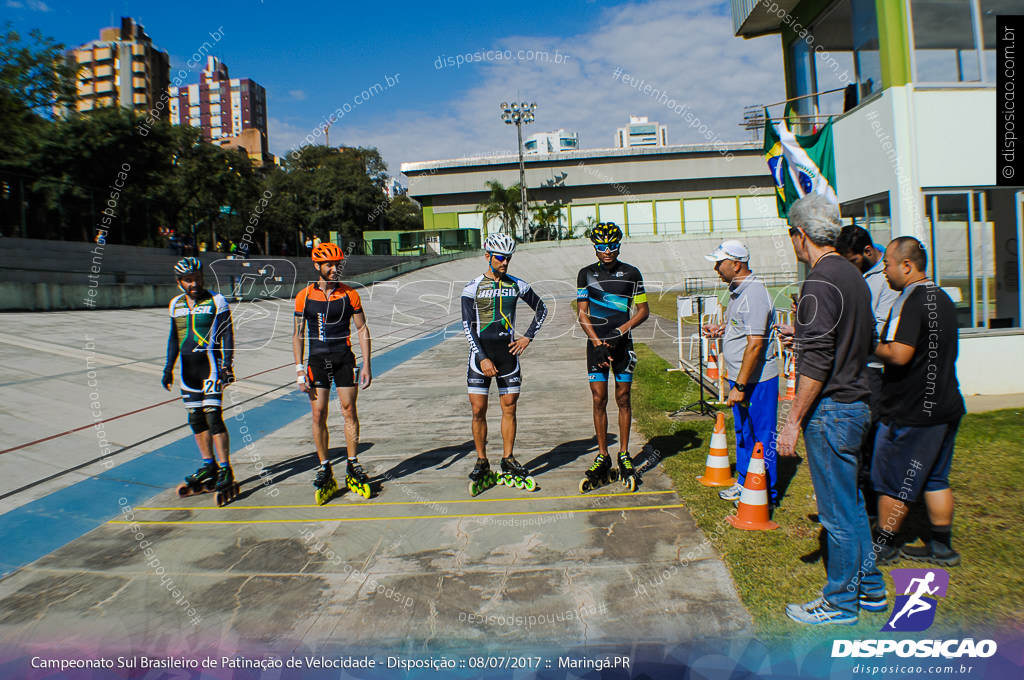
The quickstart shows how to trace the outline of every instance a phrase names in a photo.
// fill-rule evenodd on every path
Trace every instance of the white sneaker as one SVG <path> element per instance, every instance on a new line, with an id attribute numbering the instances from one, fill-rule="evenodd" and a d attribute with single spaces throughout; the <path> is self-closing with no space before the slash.
<path id="1" fill-rule="evenodd" d="M 722 500 L 731 501 L 739 500 L 743 490 L 743 486 L 739 484 L 734 484 L 733 486 L 719 491 L 719 496 Z"/>

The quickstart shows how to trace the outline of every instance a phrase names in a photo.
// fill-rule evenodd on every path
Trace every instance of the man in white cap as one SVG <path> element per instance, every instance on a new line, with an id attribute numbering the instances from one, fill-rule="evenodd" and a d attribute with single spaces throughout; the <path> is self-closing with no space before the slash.
<path id="1" fill-rule="evenodd" d="M 722 355 L 731 389 L 725 401 L 733 410 L 736 439 L 736 458 L 737 484 L 718 493 L 723 500 L 738 501 L 740 497 L 751 457 L 756 443 L 762 443 L 771 506 L 777 505 L 776 472 L 776 431 L 779 389 L 779 373 L 770 337 L 774 321 L 774 306 L 765 286 L 749 269 L 750 251 L 744 244 L 737 240 L 726 240 L 706 259 L 715 263 L 715 270 L 723 281 L 729 285 L 730 298 L 725 314 L 724 324 L 705 326 L 704 333 L 711 337 L 723 337 Z"/>

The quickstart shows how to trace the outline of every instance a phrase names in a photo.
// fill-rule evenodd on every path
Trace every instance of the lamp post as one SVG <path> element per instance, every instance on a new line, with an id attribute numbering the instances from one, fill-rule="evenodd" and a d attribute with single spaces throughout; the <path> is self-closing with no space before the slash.
<path id="1" fill-rule="evenodd" d="M 524 243 L 529 240 L 527 195 L 525 181 L 525 170 L 522 135 L 522 125 L 535 121 L 534 111 L 538 108 L 536 103 L 514 102 L 510 105 L 506 102 L 502 102 L 500 106 L 503 112 L 501 118 L 507 124 L 516 126 L 517 130 L 520 175 L 521 203 L 523 226 L 524 231 L 523 236 Z"/>

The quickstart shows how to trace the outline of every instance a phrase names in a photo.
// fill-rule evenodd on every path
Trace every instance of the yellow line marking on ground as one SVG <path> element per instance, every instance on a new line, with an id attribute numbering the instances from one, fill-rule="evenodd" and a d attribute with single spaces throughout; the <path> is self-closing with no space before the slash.
<path id="1" fill-rule="evenodd" d="M 516 497 L 504 499 L 498 498 L 481 498 L 429 501 L 410 501 L 372 502 L 372 506 L 401 505 L 441 505 L 453 503 L 500 502 L 538 501 L 551 500 L 597 498 L 620 496 L 660 495 L 676 493 L 675 490 L 646 491 L 645 492 L 574 495 L 547 497 Z M 231 505 L 223 507 L 211 506 L 187 507 L 136 507 L 133 511 L 169 511 L 192 510 L 248 510 L 306 508 L 315 508 L 323 507 L 315 504 L 301 505 L 261 505 L 257 506 Z M 358 507 L 365 504 L 358 502 L 346 505 L 346 507 Z"/>
<path id="2" fill-rule="evenodd" d="M 448 515 L 400 516 L 393 517 L 313 518 L 266 520 L 200 520 L 184 521 L 138 520 L 131 522 L 123 520 L 111 520 L 108 524 L 128 525 L 132 524 L 145 525 L 189 525 L 212 524 L 259 524 L 282 523 L 336 522 L 400 521 L 427 519 L 442 519 L 528 515 L 572 514 L 586 512 L 605 512 L 684 508 L 684 504 L 602 508 L 591 508 L 545 511 L 523 511 L 515 512 Z"/>

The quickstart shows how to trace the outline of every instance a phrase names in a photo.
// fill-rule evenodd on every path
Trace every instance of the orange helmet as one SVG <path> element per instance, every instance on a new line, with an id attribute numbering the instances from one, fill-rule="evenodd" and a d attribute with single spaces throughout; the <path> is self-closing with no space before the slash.
<path id="1" fill-rule="evenodd" d="M 312 262 L 319 263 L 333 261 L 340 261 L 344 259 L 343 252 L 335 243 L 322 243 L 312 250 Z"/>

